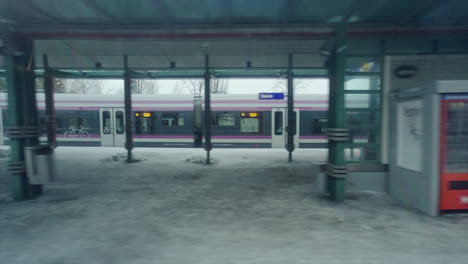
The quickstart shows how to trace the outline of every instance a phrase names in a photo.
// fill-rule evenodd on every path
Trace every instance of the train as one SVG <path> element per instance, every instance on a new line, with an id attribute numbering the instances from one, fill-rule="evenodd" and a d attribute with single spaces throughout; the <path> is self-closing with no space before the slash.
<path id="1" fill-rule="evenodd" d="M 287 99 L 264 100 L 257 94 L 213 94 L 211 100 L 212 143 L 214 148 L 284 148 L 286 143 Z M 203 98 L 186 95 L 144 95 L 134 94 L 132 98 L 132 113 L 133 139 L 135 147 L 179 147 L 184 148 L 202 146 L 203 131 Z M 123 147 L 125 143 L 125 113 L 123 95 L 101 95 L 55 94 L 56 133 L 58 146 L 86 146 Z M 294 101 L 294 112 L 297 120 L 294 141 L 296 148 L 325 148 L 327 143 L 325 132 L 327 125 L 328 95 L 297 95 Z M 4 132 L 5 126 L 8 122 L 6 94 L 0 94 L 0 144 L 8 144 L 8 139 Z M 46 129 L 45 100 L 44 95 L 37 93 L 37 103 L 41 133 L 40 141 L 46 141 Z M 360 121 L 361 117 L 354 116 L 353 120 Z"/>

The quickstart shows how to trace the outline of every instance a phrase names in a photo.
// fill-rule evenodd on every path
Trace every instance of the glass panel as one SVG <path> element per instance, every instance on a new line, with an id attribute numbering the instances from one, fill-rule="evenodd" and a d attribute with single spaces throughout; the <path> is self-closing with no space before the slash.
<path id="1" fill-rule="evenodd" d="M 355 146 L 357 147 L 353 147 L 345 148 L 344 153 L 345 151 L 345 157 L 346 161 L 353 161 L 355 162 L 360 161 L 358 162 L 365 161 L 378 161 L 378 147 L 372 146 Z"/>
<path id="2" fill-rule="evenodd" d="M 230 113 L 217 113 L 216 116 L 216 125 L 219 126 L 235 126 L 235 118 L 234 114 Z"/>
<path id="3" fill-rule="evenodd" d="M 468 172 L 468 102 L 452 102 L 448 104 L 446 124 L 446 144 L 445 171 L 449 173 L 464 173 Z"/>
<path id="4" fill-rule="evenodd" d="M 380 108 L 380 94 L 345 94 L 345 108 Z"/>
<path id="5" fill-rule="evenodd" d="M 260 131 L 260 118 L 241 118 L 240 123 L 240 132 L 243 133 L 259 133 Z"/>
<path id="6" fill-rule="evenodd" d="M 345 70 L 348 72 L 380 72 L 381 70 L 379 59 L 374 57 L 347 57 L 346 60 L 345 66 Z"/>
<path id="7" fill-rule="evenodd" d="M 124 134 L 124 115 L 123 111 L 116 111 L 116 119 L 115 130 L 116 134 Z"/>
<path id="8" fill-rule="evenodd" d="M 354 129 L 350 129 L 351 139 L 353 143 L 377 143 L 377 128 L 371 128 L 367 129 L 361 128 L 352 128 Z"/>
<path id="9" fill-rule="evenodd" d="M 379 111 L 370 110 L 368 111 L 347 111 L 346 114 L 348 126 L 353 127 L 363 126 L 376 125 L 378 124 L 380 113 Z"/>
<path id="10" fill-rule="evenodd" d="M 282 111 L 278 111 L 274 113 L 274 121 L 275 135 L 283 135 L 283 113 Z"/>
<path id="11" fill-rule="evenodd" d="M 166 113 L 162 113 L 162 117 L 161 118 L 162 122 L 162 126 L 174 127 L 183 126 L 184 126 L 184 114 L 175 112 L 176 113 L 164 112 Z"/>
<path id="12" fill-rule="evenodd" d="M 378 76 L 345 76 L 345 90 L 380 90 L 380 77 Z"/>
<path id="13" fill-rule="evenodd" d="M 102 127 L 104 135 L 105 134 L 110 134 L 111 132 L 111 116 L 109 111 L 103 111 L 102 114 Z"/>

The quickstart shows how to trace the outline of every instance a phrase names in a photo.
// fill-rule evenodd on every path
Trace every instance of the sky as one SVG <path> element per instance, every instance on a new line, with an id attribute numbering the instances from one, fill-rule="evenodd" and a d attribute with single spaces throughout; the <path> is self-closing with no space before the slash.
<path id="1" fill-rule="evenodd" d="M 276 92 L 281 91 L 281 87 L 286 87 L 286 79 L 280 79 L 268 78 L 256 79 L 250 78 L 248 79 L 234 78 L 232 79 L 226 79 L 229 94 L 257 94 L 261 92 Z M 302 94 L 328 94 L 328 78 L 309 78 L 307 79 L 295 79 L 297 89 L 295 93 Z M 159 88 L 160 86 L 159 94 L 174 94 L 174 89 L 181 80 L 169 79 L 164 79 L 162 80 L 158 80 Z M 110 94 L 119 93 L 123 90 L 123 80 L 105 80 L 103 84 L 105 92 Z"/>

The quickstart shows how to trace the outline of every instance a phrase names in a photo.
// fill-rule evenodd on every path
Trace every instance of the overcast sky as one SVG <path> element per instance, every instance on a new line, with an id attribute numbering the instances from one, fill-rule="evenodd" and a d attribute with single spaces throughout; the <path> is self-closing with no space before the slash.
<path id="1" fill-rule="evenodd" d="M 250 78 L 248 79 L 226 79 L 229 94 L 257 94 L 261 92 L 276 92 L 281 91 L 281 87 L 286 87 L 286 79 L 254 79 Z M 303 94 L 328 94 L 328 79 L 324 78 L 316 78 L 312 79 L 295 79 L 297 89 L 296 93 Z M 159 90 L 159 94 L 174 94 L 174 89 L 181 80 L 167 79 L 162 80 L 158 80 Z M 120 93 L 123 89 L 123 80 L 106 80 L 103 85 L 106 93 Z"/>

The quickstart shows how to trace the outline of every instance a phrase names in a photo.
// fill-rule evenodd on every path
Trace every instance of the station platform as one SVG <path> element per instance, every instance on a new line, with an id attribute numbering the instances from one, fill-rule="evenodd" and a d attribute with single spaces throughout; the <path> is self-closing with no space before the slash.
<path id="1" fill-rule="evenodd" d="M 5 164 L 8 158 L 7 149 L 0 149 L 0 259 L 5 263 L 198 263 L 209 264 L 232 263 L 308 263 L 464 263 L 468 256 L 468 236 L 461 235 L 468 224 L 468 214 L 450 214 L 435 218 L 404 207 L 384 193 L 370 192 L 348 193 L 346 201 L 339 204 L 330 201 L 316 188 L 319 165 L 326 160 L 326 150 L 295 150 L 293 163 L 287 163 L 287 152 L 282 149 L 216 149 L 212 151 L 213 164 L 204 164 L 205 152 L 201 149 L 134 149 L 134 155 L 138 162 L 127 164 L 124 150 L 119 148 L 95 148 L 61 147 L 56 150 L 57 180 L 46 187 L 44 195 L 39 199 L 20 202 L 11 202 L 7 195 Z"/>

